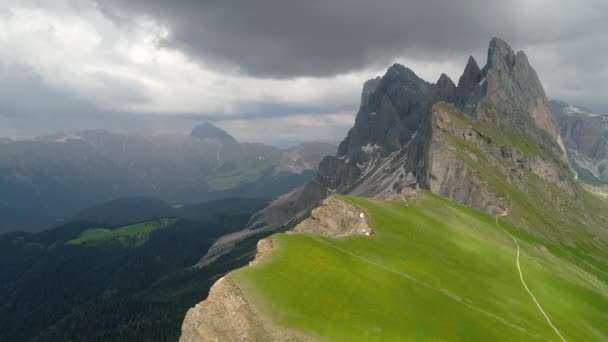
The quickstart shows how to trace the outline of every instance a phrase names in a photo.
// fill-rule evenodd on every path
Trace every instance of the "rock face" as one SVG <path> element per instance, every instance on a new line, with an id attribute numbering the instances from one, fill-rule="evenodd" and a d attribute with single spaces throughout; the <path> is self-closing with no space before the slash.
<path id="1" fill-rule="evenodd" d="M 284 172 L 298 174 L 300 174 L 308 170 L 313 170 L 317 169 L 320 160 L 324 157 L 328 155 L 334 154 L 336 150 L 336 146 L 331 144 L 319 142 L 311 142 L 309 143 L 304 143 L 284 150 L 279 160 L 278 164 L 274 169 L 274 173 Z"/>
<path id="2" fill-rule="evenodd" d="M 449 106 L 435 106 L 431 112 L 431 120 L 432 130 L 431 139 L 428 149 L 427 167 L 423 178 L 431 191 L 449 198 L 455 201 L 486 212 L 492 215 L 497 215 L 508 209 L 509 203 L 491 190 L 479 176 L 477 171 L 459 155 L 460 152 L 451 140 L 451 136 L 459 136 L 478 145 L 482 148 L 487 148 L 488 142 L 469 126 L 460 127 L 451 122 L 449 111 Z M 478 158 L 473 154 L 466 156 L 474 159 Z"/>
<path id="3" fill-rule="evenodd" d="M 579 177 L 591 182 L 604 181 L 608 181 L 608 114 L 594 113 L 585 107 L 572 105 L 561 101 L 550 101 L 551 108 L 559 123 L 561 131 L 561 135 L 567 149 L 569 159 L 574 168 L 578 171 Z"/>
<path id="4" fill-rule="evenodd" d="M 208 299 L 188 311 L 182 326 L 182 334 L 179 342 L 204 342 L 241 341 L 245 342 L 254 341 L 313 341 L 311 338 L 293 331 L 284 329 L 276 325 L 253 307 L 244 295 L 242 291 L 228 275 L 217 281 L 211 289 Z"/>
<path id="5" fill-rule="evenodd" d="M 292 231 L 295 232 L 302 232 L 329 237 L 343 237 L 353 235 L 370 235 L 374 232 L 368 224 L 367 220 L 368 214 L 357 207 L 342 200 L 334 196 L 331 196 L 323 201 L 320 206 L 312 210 L 310 217 L 298 224 Z M 258 251 L 260 250 L 260 246 L 258 246 Z"/>

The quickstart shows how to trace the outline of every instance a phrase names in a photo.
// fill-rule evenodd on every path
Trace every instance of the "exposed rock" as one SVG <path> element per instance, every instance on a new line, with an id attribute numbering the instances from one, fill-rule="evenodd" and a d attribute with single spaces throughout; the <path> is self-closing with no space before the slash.
<path id="1" fill-rule="evenodd" d="M 594 113 L 585 107 L 572 105 L 561 101 L 550 101 L 551 107 L 553 112 L 556 116 L 560 125 L 561 135 L 567 148 L 568 156 L 570 161 L 573 166 L 579 173 L 579 177 L 583 178 L 588 181 L 608 181 L 608 114 Z"/>
<path id="2" fill-rule="evenodd" d="M 393 64 L 382 78 L 375 92 L 368 95 L 367 100 L 361 107 L 357 115 L 354 127 L 349 132 L 346 139 L 340 144 L 337 157 L 356 158 L 355 162 L 360 162 L 364 159 L 360 152 L 362 147 L 376 145 L 382 147 L 382 153 L 396 151 L 409 142 L 416 131 L 427 111 L 429 95 L 432 89 L 431 85 L 418 77 L 413 71 L 399 64 Z"/>
<path id="3" fill-rule="evenodd" d="M 257 252 L 254 258 L 250 263 L 250 265 L 255 265 L 259 263 L 260 259 L 264 257 L 266 255 L 273 250 L 274 246 L 274 243 L 272 237 L 268 237 L 270 238 L 265 238 L 258 241 L 257 246 L 256 245 Z"/>
<path id="4" fill-rule="evenodd" d="M 267 207 L 254 215 L 250 220 L 246 229 L 223 236 L 215 242 L 195 267 L 202 267 L 210 264 L 233 249 L 236 244 L 245 239 L 258 234 L 263 234 L 269 232 L 276 232 L 284 230 L 294 225 L 302 219 L 307 216 L 311 209 L 315 207 L 327 196 L 329 192 L 328 188 L 315 179 L 307 184 L 288 193 L 278 198 Z"/>
<path id="5" fill-rule="evenodd" d="M 464 71 L 459 80 L 458 84 L 458 88 L 464 90 L 468 91 L 472 91 L 478 84 L 482 79 L 483 76 L 481 70 L 478 65 L 474 58 L 471 55 L 468 60 Z"/>
<path id="6" fill-rule="evenodd" d="M 475 140 L 482 144 L 489 143 L 482 139 L 476 134 L 467 134 L 471 131 L 467 128 L 459 128 L 451 123 L 450 114 L 440 106 L 435 106 L 431 114 L 433 129 L 428 155 L 428 167 L 427 171 L 428 186 L 433 193 L 439 194 L 455 201 L 486 212 L 492 215 L 497 215 L 505 211 L 509 206 L 509 202 L 495 193 L 482 179 L 476 170 L 463 159 L 458 150 L 450 139 L 450 136 L 460 136 L 469 141 Z"/>
<path id="7" fill-rule="evenodd" d="M 561 149 L 565 161 L 565 148 L 561 139 L 558 126 L 554 117 L 550 110 L 547 97 L 535 70 L 530 65 L 527 57 L 523 51 L 515 53 L 507 43 L 500 39 L 492 38 L 488 51 L 488 61 L 483 70 L 485 80 L 483 90 L 484 95 L 475 110 L 475 115 L 481 119 L 489 119 L 494 111 L 507 116 L 507 118 L 515 122 L 523 116 L 531 116 L 537 127 L 545 131 L 551 136 Z M 528 128 L 521 125 L 522 130 Z"/>
<path id="8" fill-rule="evenodd" d="M 313 338 L 289 329 L 284 328 L 274 323 L 252 305 L 237 284 L 228 275 L 217 281 L 211 289 L 207 299 L 188 311 L 182 325 L 182 334 L 179 342 L 191 342 L 252 341 L 313 341 Z"/>
<path id="9" fill-rule="evenodd" d="M 296 174 L 300 174 L 308 170 L 316 170 L 320 162 L 324 157 L 335 153 L 337 147 L 331 144 L 319 142 L 311 142 L 297 145 L 282 151 L 278 164 L 275 166 L 274 171 L 276 173 L 284 172 Z"/>
<path id="10" fill-rule="evenodd" d="M 374 93 L 377 89 L 380 83 L 381 79 L 381 77 L 377 77 L 369 80 L 364 83 L 362 92 L 361 99 L 360 107 L 363 107 L 367 105 L 369 96 Z"/>
<path id="11" fill-rule="evenodd" d="M 452 103 L 456 101 L 458 95 L 456 86 L 450 78 L 445 74 L 441 74 L 440 78 L 435 85 L 432 93 L 430 103 L 434 103 L 436 102 L 443 101 Z"/>
<path id="12" fill-rule="evenodd" d="M 329 237 L 343 237 L 353 235 L 369 235 L 373 233 L 372 229 L 368 224 L 368 215 L 361 209 L 349 203 L 334 196 L 331 196 L 323 201 L 322 204 L 311 212 L 310 217 L 298 224 L 293 230 L 293 232 L 304 232 Z"/>

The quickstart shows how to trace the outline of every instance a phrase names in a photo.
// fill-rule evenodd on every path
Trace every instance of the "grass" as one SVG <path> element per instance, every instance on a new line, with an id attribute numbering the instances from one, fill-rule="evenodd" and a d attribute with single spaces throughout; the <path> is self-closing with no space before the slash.
<path id="1" fill-rule="evenodd" d="M 494 218 L 428 193 L 423 193 L 407 207 L 397 203 L 361 198 L 346 198 L 367 210 L 375 230 L 375 235 L 332 239 L 302 234 L 280 234 L 273 236 L 276 249 L 255 266 L 241 269 L 231 274 L 254 304 L 279 324 L 306 332 L 323 340 L 371 341 L 426 340 L 481 340 L 559 340 L 520 283 L 515 262 L 516 248 L 510 237 L 495 224 Z M 502 221 L 502 226 L 517 237 L 522 249 L 522 269 L 528 284 L 553 322 L 568 341 L 599 341 L 608 339 L 608 274 L 592 274 L 569 259 L 552 253 L 541 247 L 537 239 Z"/>
<path id="2" fill-rule="evenodd" d="M 150 233 L 156 230 L 165 228 L 175 223 L 178 219 L 170 218 L 165 218 L 157 220 L 130 225 L 115 229 L 107 229 L 103 228 L 89 229 L 83 232 L 76 238 L 67 242 L 66 245 L 78 245 L 97 244 L 113 240 L 117 240 L 124 246 L 139 246 L 143 244 L 148 240 Z"/>
<path id="3" fill-rule="evenodd" d="M 268 162 L 263 162 L 248 169 L 239 169 L 226 174 L 211 176 L 207 179 L 207 183 L 211 190 L 216 191 L 226 191 L 235 188 L 244 182 L 251 182 L 255 181 L 261 177 L 265 171 L 269 169 L 271 166 Z"/>

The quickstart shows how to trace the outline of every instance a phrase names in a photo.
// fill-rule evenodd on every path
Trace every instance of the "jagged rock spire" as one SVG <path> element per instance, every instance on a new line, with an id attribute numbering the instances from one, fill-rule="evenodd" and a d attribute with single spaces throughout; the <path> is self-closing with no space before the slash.
<path id="1" fill-rule="evenodd" d="M 464 72 L 460 78 L 458 84 L 458 88 L 469 91 L 473 90 L 476 85 L 481 81 L 483 77 L 482 72 L 474 58 L 470 55 L 466 66 Z"/>

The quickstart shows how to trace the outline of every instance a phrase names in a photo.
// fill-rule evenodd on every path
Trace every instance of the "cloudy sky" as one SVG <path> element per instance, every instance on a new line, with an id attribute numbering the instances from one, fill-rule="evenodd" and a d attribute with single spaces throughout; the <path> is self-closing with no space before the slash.
<path id="1" fill-rule="evenodd" d="M 503 1 L 481 0 L 458 1 L 452 0 L 312 0 L 306 1 L 252 0 L 0 0 L 0 135 L 19 138 L 53 131 L 102 128 L 150 133 L 185 131 L 197 121 L 211 120 L 243 141 L 320 140 L 339 141 L 351 126 L 359 104 L 361 86 L 365 80 L 381 74 L 393 62 L 403 63 L 431 83 L 443 72 L 457 80 L 470 54 L 483 66 L 488 42 L 494 35 L 503 38 L 516 50 L 524 50 L 537 70 L 549 96 L 584 105 L 598 111 L 608 111 L 608 0 L 523 0 Z"/>

